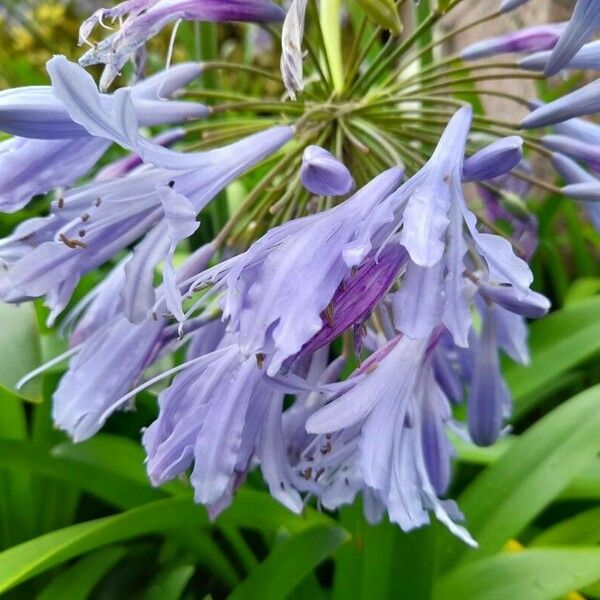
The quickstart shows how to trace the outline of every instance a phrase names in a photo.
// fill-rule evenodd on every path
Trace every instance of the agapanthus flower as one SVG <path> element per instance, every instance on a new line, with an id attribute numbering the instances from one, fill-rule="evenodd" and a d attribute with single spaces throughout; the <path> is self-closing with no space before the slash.
<path id="1" fill-rule="evenodd" d="M 466 60 L 472 60 L 485 58 L 505 53 L 517 53 L 536 52 L 553 48 L 566 26 L 565 22 L 556 24 L 538 25 L 474 43 L 461 51 L 460 56 Z"/>
<path id="2" fill-rule="evenodd" d="M 244 253 L 198 276 L 192 283 L 192 289 L 203 283 L 213 282 L 225 292 L 223 303 L 224 318 L 228 318 L 232 329 L 239 333 L 239 344 L 245 356 L 263 355 L 266 359 L 267 373 L 274 375 L 286 359 L 296 354 L 308 340 L 320 330 L 323 324 L 322 312 L 327 309 L 337 288 L 353 267 L 358 266 L 374 247 L 374 241 L 381 230 L 393 217 L 385 200 L 400 185 L 402 169 L 392 168 L 377 177 L 343 203 L 334 208 L 319 214 L 292 221 L 271 230 Z"/>
<path id="3" fill-rule="evenodd" d="M 520 7 L 526 4 L 530 0 L 501 0 L 499 8 L 499 11 L 503 13 L 507 13 Z"/>
<path id="4" fill-rule="evenodd" d="M 499 283 L 513 286 L 522 295 L 526 294 L 533 277 L 526 263 L 515 255 L 509 242 L 503 237 L 478 231 L 475 216 L 466 206 L 462 189 L 464 149 L 471 122 L 471 110 L 463 107 L 453 116 L 429 162 L 396 192 L 394 202 L 402 207 L 400 242 L 407 250 L 410 256 L 406 277 L 402 286 L 395 296 L 395 324 L 398 329 L 414 339 L 427 338 L 437 326 L 443 323 L 452 333 L 457 344 L 466 347 L 470 321 L 469 305 L 473 294 L 470 281 L 462 275 L 469 266 L 466 255 L 469 250 L 476 256 L 491 278 Z"/>
<path id="5" fill-rule="evenodd" d="M 379 501 L 386 506 L 390 519 L 408 531 L 429 522 L 428 511 L 434 511 L 437 517 L 468 544 L 477 545 L 466 530 L 456 523 L 462 518 L 455 504 L 450 501 L 440 501 L 437 495 L 445 493 L 449 480 L 449 465 L 452 449 L 443 433 L 444 423 L 451 417 L 448 402 L 435 380 L 432 367 L 431 355 L 428 351 L 430 340 L 412 340 L 404 335 L 392 340 L 370 359 L 359 371 L 364 374 L 351 389 L 317 411 L 308 418 L 306 426 L 310 433 L 321 434 L 319 442 L 335 456 L 343 447 L 347 458 L 354 454 L 361 479 Z M 325 455 L 324 469 L 331 465 L 328 451 Z M 339 469 L 340 461 L 333 463 L 334 469 Z M 319 453 L 319 445 L 315 445 L 315 454 Z M 320 468 L 321 459 L 313 468 Z"/>
<path id="6" fill-rule="evenodd" d="M 549 103 L 537 107 L 527 116 L 521 122 L 521 127 L 528 129 L 542 127 L 549 125 L 554 125 L 566 121 L 575 117 L 592 114 L 600 111 L 600 81 L 596 80 L 575 91 L 565 95 Z"/>
<path id="7" fill-rule="evenodd" d="M 11 212 L 18 210 L 30 201 L 32 197 L 62 186 L 68 186 L 90 171 L 111 144 L 111 140 L 103 136 L 95 137 L 71 119 L 65 106 L 59 101 L 50 86 L 35 88 L 19 88 L 0 93 L 0 128 L 19 136 L 0 143 L 0 210 Z M 210 109 L 199 103 L 168 100 L 177 90 L 200 75 L 202 68 L 194 63 L 186 63 L 173 68 L 170 72 L 162 72 L 131 88 L 131 105 L 140 126 L 176 123 L 194 118 L 205 118 Z M 100 96 L 100 102 L 107 107 L 111 106 L 114 99 L 110 96 Z M 170 138 L 166 140 L 159 137 L 153 142 L 159 146 L 171 144 Z M 58 61 L 65 63 L 64 59 L 54 58 L 54 64 Z"/>
<path id="8" fill-rule="evenodd" d="M 252 468 L 258 465 L 271 495 L 297 514 L 311 498 L 332 511 L 362 495 L 367 520 L 375 523 L 386 514 L 406 532 L 429 522 L 432 514 L 467 544 L 475 545 L 455 503 L 447 498 L 454 452 L 447 433 L 452 429 L 474 444 L 491 445 L 506 432 L 512 403 L 501 369 L 501 353 L 524 365 L 528 360 L 526 319 L 542 318 L 551 307 L 547 298 L 531 290 L 533 275 L 527 263 L 537 246 L 537 221 L 525 208 L 532 185 L 558 190 L 538 178 L 524 149 L 549 156 L 538 141 L 599 171 L 600 127 L 571 117 L 600 110 L 596 83 L 547 105 L 531 103 L 525 128 L 556 124 L 552 136 L 500 136 L 515 130 L 514 124 L 474 112 L 463 98 L 478 91 L 458 86 L 482 80 L 543 77 L 522 72 L 488 73 L 486 64 L 465 67 L 430 51 L 451 32 L 412 52 L 419 35 L 380 43 L 378 33 L 349 40 L 352 27 L 343 30 L 350 52 L 341 59 L 321 36 L 304 36 L 308 0 L 291 0 L 282 31 L 281 77 L 269 71 L 278 61 L 257 59 L 261 66 L 220 60 L 175 65 L 145 80 L 146 42 L 169 23 L 185 20 L 283 21 L 283 9 L 267 0 L 132 0 L 95 12 L 81 27 L 80 42 L 86 43 L 95 27 L 111 21 L 118 27 L 83 56 L 78 66 L 60 55 L 47 63 L 52 85 L 0 92 L 0 129 L 19 137 L 0 143 L 0 209 L 15 211 L 37 194 L 57 189 L 47 214 L 23 221 L 0 245 L 0 299 L 14 304 L 43 297 L 51 325 L 65 311 L 58 331 L 68 337 L 69 351 L 50 362 L 71 359 L 52 401 L 54 422 L 77 442 L 95 434 L 114 413 L 131 407 L 138 392 L 168 380 L 158 399 L 158 416 L 143 434 L 149 478 L 155 486 L 189 472 L 195 498 L 214 517 L 227 507 Z M 464 59 L 482 59 L 501 53 L 536 53 L 519 63 L 525 68 L 569 66 L 595 65 L 597 42 L 576 50 L 593 31 L 595 18 L 580 22 L 586 3 L 580 0 L 571 23 L 535 26 L 474 44 L 460 53 Z M 552 161 L 567 185 L 561 191 L 583 202 L 596 226 L 600 180 L 562 153 Z M 204 70 L 224 70 L 238 88 L 181 90 Z M 108 271 L 103 280 L 67 311 L 81 278 L 103 264 Z M 212 228 L 198 222 L 203 209 L 224 190 L 223 205 L 231 213 L 221 230 L 221 206 L 210 215 Z M 133 85 L 103 94 L 128 60 L 133 60 Z M 113 142 L 130 153 L 89 174 Z M 486 20 L 524 5 L 527 0 L 502 0 Z M 144 128 L 211 118 L 190 128 L 149 132 Z M 105 64 L 99 87 L 82 65 Z M 521 95 L 486 88 L 486 92 L 524 105 Z M 203 242 L 179 267 L 176 251 Z M 453 405 L 465 403 L 466 422 L 455 421 Z M 420 24 L 423 32 L 444 16 L 445 8 Z M 170 146 L 184 137 L 206 151 Z M 175 359 L 172 368 L 153 374 L 166 357 Z M 207 97 L 211 108 L 184 98 Z M 226 188 L 261 163 L 252 175 Z M 166 63 L 171 62 L 176 25 Z"/>
<path id="9" fill-rule="evenodd" d="M 94 28 L 108 19 L 122 21 L 120 29 L 94 46 L 81 57 L 80 64 L 87 66 L 99 63 L 106 64 L 100 83 L 101 90 L 107 89 L 136 50 L 170 23 L 178 20 L 209 21 L 230 21 L 277 22 L 283 19 L 283 10 L 268 0 L 129 0 L 109 9 L 99 9 L 81 25 L 79 40 L 79 44 L 89 43 L 88 39 Z"/>
<path id="10" fill-rule="evenodd" d="M 600 13 L 596 0 L 577 0 L 572 17 L 565 31 L 561 34 L 560 39 L 552 53 L 545 68 L 545 74 L 549 76 L 557 74 L 561 69 L 565 67 L 578 51 L 591 37 L 595 33 L 600 29 Z"/>
<path id="11" fill-rule="evenodd" d="M 565 181 L 567 185 L 562 191 L 566 194 L 577 192 L 577 188 L 571 187 L 581 185 L 600 186 L 600 180 L 589 173 L 574 161 L 567 157 L 558 153 L 554 153 L 552 160 L 553 166 Z M 593 200 L 589 201 L 582 200 L 581 202 L 596 230 L 600 232 L 600 203 Z"/>
<path id="12" fill-rule="evenodd" d="M 354 186 L 354 181 L 349 171 L 345 165 L 326 150 L 318 146 L 312 145 L 305 149 L 302 157 L 301 180 L 304 187 L 314 194 L 333 196 L 344 195 L 350 192 Z"/>
<path id="13" fill-rule="evenodd" d="M 134 250 L 133 258 L 127 265 L 123 294 L 126 299 L 125 311 L 133 321 L 140 321 L 147 315 L 155 300 L 152 284 L 155 266 L 166 257 L 172 255 L 177 243 L 195 231 L 197 214 L 232 180 L 276 150 L 290 139 L 292 132 L 290 127 L 281 126 L 259 133 L 226 147 L 199 154 L 199 163 L 195 170 L 179 172 L 156 169 L 144 170 L 113 181 L 91 183 L 66 193 L 54 206 L 53 212 L 60 225 L 50 240 L 45 241 L 11 265 L 5 276 L 12 289 L 27 297 L 45 296 L 55 315 L 64 308 L 81 276 L 109 260 L 118 252 L 150 232 Z"/>
<path id="14" fill-rule="evenodd" d="M 570 69 L 587 69 L 600 70 L 600 42 L 596 41 L 584 45 L 568 62 L 564 67 Z M 537 52 L 520 60 L 518 65 L 524 69 L 538 71 L 543 71 L 551 55 L 551 51 Z"/>

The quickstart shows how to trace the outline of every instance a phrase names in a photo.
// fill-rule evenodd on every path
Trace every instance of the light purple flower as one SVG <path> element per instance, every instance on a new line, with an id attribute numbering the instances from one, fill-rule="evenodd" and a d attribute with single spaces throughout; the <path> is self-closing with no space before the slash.
<path id="1" fill-rule="evenodd" d="M 485 298 L 511 312 L 524 317 L 534 319 L 540 318 L 546 315 L 550 308 L 550 301 L 543 295 L 533 291 L 529 291 L 525 296 L 519 296 L 511 286 L 499 285 L 489 281 L 481 280 L 478 284 L 479 293 Z"/>
<path id="2" fill-rule="evenodd" d="M 500 4 L 499 10 L 503 13 L 507 13 L 526 4 L 530 0 L 502 0 Z"/>
<path id="3" fill-rule="evenodd" d="M 45 193 L 54 188 L 69 185 L 88 172 L 109 147 L 111 141 L 104 136 L 95 137 L 73 121 L 65 108 L 56 98 L 50 87 L 38 89 L 33 96 L 45 95 L 50 104 L 56 108 L 49 111 L 49 118 L 54 119 L 52 123 L 45 121 L 42 106 L 24 115 L 19 114 L 29 106 L 27 98 L 28 88 L 22 88 L 20 93 L 24 98 L 24 106 L 17 106 L 14 110 L 6 106 L 0 108 L 0 119 L 5 125 L 7 131 L 25 136 L 3 142 L 0 147 L 0 210 L 12 212 L 21 208 L 35 195 Z M 131 103 L 139 124 L 146 126 L 184 121 L 190 118 L 202 118 L 209 113 L 205 106 L 195 103 L 165 100 L 181 87 L 200 74 L 201 69 L 198 65 L 187 63 L 173 68 L 169 73 L 160 73 L 131 88 Z M 108 96 L 98 96 L 101 104 L 110 108 L 113 98 Z M 176 138 L 158 138 L 154 142 L 157 146 L 166 145 Z"/>
<path id="4" fill-rule="evenodd" d="M 597 0 L 577 0 L 573 15 L 567 27 L 561 35 L 560 38 L 549 59 L 545 69 L 545 74 L 549 76 L 557 74 L 561 69 L 565 67 L 578 51 L 591 37 L 596 31 L 600 30 L 600 12 L 598 8 Z"/>
<path id="5" fill-rule="evenodd" d="M 523 141 L 519 136 L 510 136 L 496 141 L 483 148 L 464 161 L 463 170 L 463 180 L 466 182 L 489 180 L 507 173 L 518 166 L 524 156 L 522 151 Z"/>
<path id="6" fill-rule="evenodd" d="M 560 123 L 579 116 L 593 114 L 600 111 L 600 80 L 597 80 L 575 91 L 565 95 L 554 101 L 540 106 L 534 110 L 526 117 L 521 122 L 521 127 L 525 129 L 537 128 Z"/>
<path id="7" fill-rule="evenodd" d="M 569 186 L 584 184 L 596 187 L 600 185 L 600 180 L 594 177 L 572 160 L 565 156 L 555 152 L 552 158 L 552 162 L 553 166 Z M 581 202 L 590 219 L 596 230 L 600 232 L 600 202 L 592 200 L 588 202 L 582 200 Z M 565 192 L 565 187 L 562 192 Z M 600 193 L 597 197 L 600 198 Z"/>
<path id="8" fill-rule="evenodd" d="M 481 446 L 488 446 L 494 443 L 501 433 L 504 419 L 510 414 L 511 406 L 510 395 L 500 372 L 495 317 L 496 308 L 483 303 L 482 316 L 482 332 L 478 339 L 477 347 L 473 349 L 476 358 L 468 402 L 468 422 L 469 432 L 474 442 Z"/>
<path id="9" fill-rule="evenodd" d="M 59 139 L 43 140 L 18 137 L 0 143 L 0 211 L 11 213 L 21 209 L 36 195 L 45 193 L 57 187 L 70 185 L 78 178 L 86 174 L 106 151 L 111 143 L 107 140 L 86 136 L 69 139 Z"/>
<path id="10" fill-rule="evenodd" d="M 283 11 L 274 4 L 265 0 L 128 0 L 110 9 L 99 9 L 83 23 L 80 29 L 79 44 L 88 43 L 88 38 L 97 24 L 101 24 L 108 19 L 122 19 L 122 25 L 116 32 L 95 45 L 80 58 L 80 65 L 85 66 L 101 63 L 106 65 L 101 80 L 101 87 L 104 91 L 120 73 L 121 69 L 138 48 L 155 35 L 168 24 L 180 19 L 198 21 L 249 21 L 260 22 L 279 21 L 283 19 Z"/>
<path id="11" fill-rule="evenodd" d="M 405 336 L 391 342 L 361 367 L 355 386 L 318 410 L 307 419 L 306 429 L 311 433 L 322 435 L 321 441 L 332 454 L 344 452 L 343 458 L 350 458 L 355 453 L 356 464 L 364 484 L 370 488 L 378 500 L 386 506 L 391 520 L 398 523 L 406 532 L 429 522 L 429 509 L 455 534 L 469 544 L 477 545 L 466 530 L 456 523 L 462 518 L 453 502 L 439 500 L 438 496 L 447 486 L 451 448 L 443 434 L 444 422 L 451 418 L 448 402 L 435 380 L 431 360 L 427 352 L 430 340 L 411 340 Z M 325 463 L 325 468 L 340 469 L 340 458 L 332 463 Z M 342 438 L 339 450 L 335 431 Z"/>
<path id="12" fill-rule="evenodd" d="M 340 196 L 349 193 L 354 187 L 354 181 L 347 167 L 327 150 L 315 145 L 310 145 L 305 149 L 302 157 L 301 180 L 304 187 L 312 193 L 325 196 Z"/>
<path id="13" fill-rule="evenodd" d="M 469 250 L 481 258 L 481 263 L 487 267 L 489 278 L 499 283 L 513 286 L 521 296 L 526 294 L 533 277 L 527 264 L 514 254 L 510 242 L 503 237 L 478 231 L 475 216 L 467 208 L 462 189 L 463 163 L 464 151 L 471 122 L 471 108 L 466 107 L 458 110 L 447 126 L 430 161 L 395 193 L 392 202 L 403 208 L 401 220 L 402 229 L 399 240 L 406 248 L 410 256 L 407 272 L 399 291 L 394 296 L 394 320 L 398 330 L 415 339 L 427 338 L 437 325 L 443 324 L 451 331 L 457 344 L 466 348 L 471 321 L 470 303 L 475 291 L 471 281 L 463 275 L 467 266 L 466 257 Z"/>
<path id="14" fill-rule="evenodd" d="M 93 107 L 98 113 L 115 115 L 122 110 L 123 96 L 129 96 L 131 117 L 140 127 L 179 122 L 206 117 L 209 111 L 206 106 L 195 102 L 165 101 L 168 97 L 202 73 L 201 64 L 184 63 L 162 72 L 130 88 L 125 88 L 112 95 L 100 94 L 90 75 L 63 56 L 54 56 L 47 64 L 47 70 L 54 81 L 53 86 L 33 86 L 10 89 L 0 92 L 0 130 L 16 136 L 46 140 L 88 137 L 85 125 L 74 121 L 68 109 L 79 100 L 83 100 L 83 106 L 93 101 Z M 107 135 L 105 130 L 98 137 L 112 139 L 111 135 Z M 71 90 L 71 94 L 65 94 L 65 89 Z"/>
<path id="15" fill-rule="evenodd" d="M 293 133 L 290 127 L 280 126 L 255 134 L 231 145 L 201 154 L 203 164 L 192 171 L 180 172 L 152 169 L 132 173 L 115 181 L 93 182 L 67 193 L 52 209 L 60 224 L 50 240 L 45 241 L 11 265 L 6 276 L 10 285 L 3 298 L 12 290 L 27 297 L 45 296 L 55 315 L 63 309 L 82 275 L 104 263 L 143 235 L 149 233 L 136 247 L 126 269 L 126 282 L 123 291 L 126 313 L 132 321 L 142 321 L 156 301 L 153 285 L 154 270 L 160 261 L 172 255 L 176 243 L 197 228 L 196 216 L 225 186 L 287 142 Z"/>
<path id="16" fill-rule="evenodd" d="M 191 288 L 203 283 L 217 283 L 216 290 L 225 292 L 222 303 L 225 318 L 229 318 L 231 330 L 239 332 L 239 343 L 244 356 L 265 355 L 268 375 L 275 375 L 286 359 L 296 354 L 323 326 L 323 314 L 341 282 L 346 278 L 352 267 L 357 267 L 376 246 L 375 240 L 382 237 L 381 229 L 393 220 L 393 214 L 386 198 L 401 182 L 402 170 L 393 168 L 380 175 L 339 206 L 319 214 L 292 221 L 271 230 L 251 246 L 248 251 L 198 276 L 192 283 Z"/>
<path id="17" fill-rule="evenodd" d="M 196 359 L 196 363 L 177 376 L 169 388 L 159 396 L 160 416 L 145 432 L 143 440 L 148 456 L 148 473 L 154 484 L 158 485 L 185 471 L 194 463 L 191 479 L 197 502 L 208 505 L 212 517 L 229 505 L 234 490 L 245 477 L 255 453 L 260 459 L 262 471 L 273 495 L 292 510 L 299 513 L 303 505 L 299 495 L 290 481 L 291 474 L 283 450 L 281 418 L 283 392 L 268 384 L 254 357 L 243 360 L 236 344 L 225 338 L 221 347 L 210 353 Z"/>
<path id="18" fill-rule="evenodd" d="M 563 68 L 574 69 L 585 69 L 600 70 L 600 42 L 596 41 L 584 45 Z M 550 51 L 543 51 L 524 58 L 519 61 L 519 66 L 524 69 L 535 71 L 543 71 L 551 55 Z"/>
<path id="19" fill-rule="evenodd" d="M 161 347 L 161 336 L 166 322 L 149 319 L 139 324 L 132 324 L 123 316 L 104 325 L 85 341 L 72 361 L 68 370 L 61 380 L 53 398 L 53 419 L 57 426 L 68 432 L 74 441 L 81 441 L 95 434 L 102 426 L 107 416 L 106 409 L 117 399 L 122 396 L 135 385 L 143 372 L 156 357 Z"/>
<path id="20" fill-rule="evenodd" d="M 595 172 L 600 173 L 600 149 L 599 145 L 587 143 L 582 140 L 563 135 L 547 135 L 542 137 L 542 141 L 545 146 L 551 150 L 568 156 L 582 162 L 586 163 Z"/>
<path id="21" fill-rule="evenodd" d="M 566 23 L 537 25 L 496 37 L 477 42 L 462 50 L 460 56 L 465 60 L 472 60 L 489 57 L 505 53 L 526 53 L 552 49 L 565 29 Z"/>

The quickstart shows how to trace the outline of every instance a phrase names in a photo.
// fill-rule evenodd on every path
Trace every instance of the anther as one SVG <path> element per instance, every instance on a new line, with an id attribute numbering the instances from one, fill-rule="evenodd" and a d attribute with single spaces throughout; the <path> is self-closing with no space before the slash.
<path id="1" fill-rule="evenodd" d="M 326 321 L 329 327 L 333 328 L 334 324 L 333 318 L 334 316 L 334 308 L 332 303 L 330 303 L 325 310 L 323 314 Z"/>
<path id="2" fill-rule="evenodd" d="M 326 468 L 322 467 L 317 471 L 315 478 L 315 481 L 319 481 L 318 480 L 325 471 L 325 469 Z"/>
<path id="3" fill-rule="evenodd" d="M 97 198 L 94 204 L 95 204 L 96 207 L 99 207 L 101 205 L 102 201 L 102 199 L 101 198 Z"/>
<path id="4" fill-rule="evenodd" d="M 81 217 L 81 221 L 85 223 L 86 222 L 89 220 L 90 216 L 88 213 L 84 213 Z"/>
<path id="5" fill-rule="evenodd" d="M 80 229 L 78 233 L 79 237 L 85 237 L 86 232 L 85 229 Z"/>
<path id="6" fill-rule="evenodd" d="M 256 363 L 259 369 L 262 369 L 266 355 L 263 353 L 257 353 L 256 356 Z"/>
<path id="7" fill-rule="evenodd" d="M 330 441 L 328 441 L 320 450 L 323 455 L 328 454 L 332 449 L 332 445 Z"/>
<path id="8" fill-rule="evenodd" d="M 309 466 L 302 472 L 302 476 L 307 480 L 308 480 L 311 478 L 312 474 L 312 468 L 313 467 Z"/>
<path id="9" fill-rule="evenodd" d="M 58 200 L 57 205 L 59 209 L 63 209 L 65 205 L 65 202 L 63 197 L 60 197 Z"/>

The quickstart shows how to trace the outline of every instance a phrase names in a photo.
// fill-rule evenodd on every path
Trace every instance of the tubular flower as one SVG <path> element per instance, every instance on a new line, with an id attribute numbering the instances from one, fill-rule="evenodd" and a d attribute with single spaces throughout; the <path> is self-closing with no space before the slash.
<path id="1" fill-rule="evenodd" d="M 570 23 L 540 24 L 472 44 L 459 57 L 483 63 L 463 65 L 454 55 L 442 58 L 437 45 L 454 38 L 457 31 L 437 32 L 450 4 L 437 6 L 408 36 L 392 29 L 381 38 L 378 10 L 365 12 L 364 26 L 353 27 L 364 2 L 357 3 L 348 22 L 322 3 L 251 0 L 130 0 L 96 12 L 81 25 L 79 42 L 91 45 L 77 65 L 59 54 L 46 63 L 51 85 L 0 91 L 0 129 L 10 137 L 0 142 L 0 210 L 14 213 L 29 203 L 26 216 L 0 243 L 0 300 L 15 304 L 42 298 L 49 310 L 47 323 L 68 338 L 68 351 L 31 373 L 70 359 L 53 397 L 53 422 L 76 441 L 87 439 L 134 404 L 136 394 L 161 382 L 157 414 L 142 432 L 148 477 L 155 486 L 187 473 L 196 498 L 213 518 L 226 509 L 251 470 L 258 466 L 271 496 L 298 514 L 309 501 L 333 511 L 361 496 L 367 520 L 377 522 L 386 515 L 406 532 L 427 524 L 434 516 L 468 545 L 476 545 L 458 507 L 449 497 L 454 451 L 448 431 L 459 432 L 467 442 L 488 447 L 510 429 L 511 399 L 501 368 L 503 355 L 520 364 L 528 363 L 527 320 L 541 318 L 551 309 L 548 298 L 532 290 L 533 276 L 529 263 L 545 233 L 528 207 L 536 187 L 575 199 L 600 229 L 600 126 L 579 117 L 600 111 L 598 80 L 546 104 L 527 100 L 510 88 L 513 78 L 536 80 L 563 68 L 598 68 L 599 45 L 590 39 L 599 24 L 589 2 L 579 0 Z M 160 63 L 150 39 L 178 20 L 277 23 L 259 32 L 267 41 L 249 49 L 258 34 L 227 25 L 227 46 L 205 63 L 180 62 L 144 79 L 145 67 Z M 521 137 L 509 116 L 472 109 L 488 94 L 531 110 L 521 127 L 531 130 Z M 535 153 L 551 161 L 563 188 L 540 177 Z M 526 0 L 497 0 L 487 21 L 525 5 Z M 135 83 L 104 93 L 121 71 Z M 95 45 L 89 38 L 110 22 L 116 29 Z M 84 68 L 97 62 L 105 66 L 99 84 Z M 173 32 L 166 62 L 181 55 Z M 246 63 L 231 62 L 230 56 L 245 56 Z M 497 54 L 524 54 L 492 61 Z M 206 86 L 187 85 L 202 76 Z M 90 289 L 94 271 L 103 277 Z M 478 23 L 461 23 L 459 33 Z"/>
<path id="2" fill-rule="evenodd" d="M 596 0 L 577 0 L 573 15 L 566 29 L 561 35 L 560 39 L 549 58 L 548 62 L 545 68 L 545 74 L 549 76 L 557 74 L 561 69 L 565 67 L 583 45 L 588 41 L 590 37 L 600 29 L 600 10 L 599 12 Z"/>
<path id="3" fill-rule="evenodd" d="M 80 177 L 86 175 L 109 148 L 111 139 L 101 135 L 97 137 L 72 120 L 65 105 L 58 100 L 52 88 L 48 86 L 36 88 L 22 88 L 12 91 L 0 92 L 0 128 L 17 136 L 0 144 L 0 210 L 11 212 L 18 210 L 30 201 L 33 196 L 44 193 L 58 187 L 69 186 Z M 201 68 L 197 65 L 191 63 L 179 65 L 167 72 L 156 75 L 131 88 L 131 105 L 140 126 L 146 127 L 161 124 L 176 123 L 194 118 L 205 118 L 208 114 L 208 108 L 198 103 L 164 100 L 201 74 Z M 101 103 L 111 112 L 114 98 L 110 96 L 99 96 Z M 159 146 L 168 145 L 178 138 L 158 138 L 154 142 Z M 66 64 L 65 60 L 56 57 L 53 64 Z"/>
<path id="4" fill-rule="evenodd" d="M 118 31 L 92 47 L 80 58 L 80 65 L 87 66 L 100 63 L 106 65 L 100 83 L 101 90 L 107 89 L 136 50 L 170 23 L 178 20 L 205 21 L 236 21 L 275 22 L 283 20 L 283 11 L 274 4 L 265 0 L 127 0 L 110 9 L 99 9 L 83 23 L 80 29 L 79 44 L 89 43 L 88 38 L 96 26 L 108 19 L 123 21 Z"/>
<path id="5" fill-rule="evenodd" d="M 484 58 L 506 53 L 522 53 L 542 51 L 553 48 L 567 25 L 563 22 L 549 25 L 529 27 L 516 32 L 474 43 L 461 51 L 461 57 L 466 60 L 472 60 Z"/>

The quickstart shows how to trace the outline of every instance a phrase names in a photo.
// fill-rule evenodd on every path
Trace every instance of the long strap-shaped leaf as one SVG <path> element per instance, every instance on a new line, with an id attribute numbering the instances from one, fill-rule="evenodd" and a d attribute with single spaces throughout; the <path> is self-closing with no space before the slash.
<path id="1" fill-rule="evenodd" d="M 349 534 L 342 527 L 318 525 L 291 536 L 276 547 L 269 555 L 229 596 L 229 600 L 283 600 L 320 563 L 331 554 L 343 543 L 349 539 Z"/>
<path id="2" fill-rule="evenodd" d="M 459 498 L 459 504 L 467 519 L 466 525 L 480 546 L 477 550 L 449 541 L 445 548 L 446 556 L 441 557 L 447 567 L 460 560 L 475 560 L 498 551 L 509 539 L 518 535 L 523 528 L 560 494 L 563 489 L 588 465 L 593 461 L 600 451 L 600 386 L 596 386 L 574 397 L 556 409 L 524 433 L 498 461 L 481 473 Z"/>
<path id="3" fill-rule="evenodd" d="M 597 316 L 600 305 L 600 295 L 594 297 L 555 312 L 544 319 L 532 324 L 530 328 L 530 338 L 531 364 L 527 366 L 508 363 L 505 370 L 506 378 L 512 393 L 515 405 L 515 414 L 519 416 L 534 408 L 546 389 L 560 377 L 577 365 L 600 351 L 600 325 Z"/>
<path id="4" fill-rule="evenodd" d="M 158 533 L 180 528 L 188 528 L 194 525 L 209 525 L 205 510 L 193 503 L 191 497 L 187 495 L 153 502 L 117 515 L 102 518 L 79 524 L 41 536 L 0 553 L 0 593 L 5 591 L 34 576 L 72 558 L 109 544 L 152 533 Z M 216 523 L 232 525 L 267 531 L 275 531 L 281 528 L 294 532 L 316 525 L 333 523 L 328 517 L 309 510 L 302 516 L 295 515 L 275 501 L 266 493 L 247 490 L 240 490 L 232 507 L 223 513 Z"/>
<path id="5" fill-rule="evenodd" d="M 503 554 L 487 558 L 459 568 L 437 581 L 433 600 L 552 600 L 560 597 L 574 589 L 579 589 L 593 583 L 600 578 L 600 547 L 563 548 L 559 547 L 525 551 L 512 554 Z"/>

